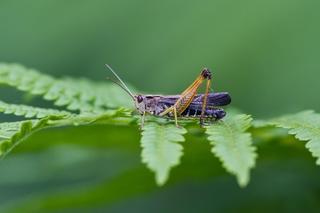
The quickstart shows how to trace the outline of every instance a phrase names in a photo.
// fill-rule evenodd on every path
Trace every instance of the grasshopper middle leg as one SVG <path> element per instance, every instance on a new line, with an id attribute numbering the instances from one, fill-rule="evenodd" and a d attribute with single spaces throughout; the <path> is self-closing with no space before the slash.
<path id="1" fill-rule="evenodd" d="M 177 114 L 177 110 L 175 106 L 170 106 L 172 107 L 167 108 L 165 111 L 160 114 L 160 116 L 163 116 L 173 112 L 175 120 L 175 123 L 177 127 L 179 127 L 178 122 L 178 118 L 177 120 L 178 115 Z"/>

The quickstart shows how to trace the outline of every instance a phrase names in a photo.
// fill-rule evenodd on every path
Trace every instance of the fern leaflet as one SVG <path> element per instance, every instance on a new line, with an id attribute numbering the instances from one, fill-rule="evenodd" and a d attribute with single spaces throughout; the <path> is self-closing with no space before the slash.
<path id="1" fill-rule="evenodd" d="M 317 158 L 316 164 L 320 166 L 320 115 L 312 111 L 304 111 L 299 113 L 291 115 L 284 116 L 271 120 L 270 123 L 275 125 L 289 130 L 288 134 L 294 135 L 298 140 L 307 141 L 306 148 L 311 152 L 313 156 Z"/>
<path id="2" fill-rule="evenodd" d="M 71 116 L 72 114 L 66 111 L 62 111 L 53 109 L 47 109 L 36 107 L 34 107 L 23 105 L 9 104 L 2 101 L 0 101 L 0 112 L 1 112 L 5 114 L 13 114 L 17 116 L 23 116 L 27 118 L 34 118 L 32 117 L 39 118 L 43 118 L 47 116 L 54 115 L 59 116 L 63 116 L 68 117 L 66 116 Z"/>
<path id="3" fill-rule="evenodd" d="M 223 165 L 227 171 L 235 175 L 236 175 L 238 182 L 240 186 L 246 186 L 249 180 L 249 173 L 250 169 L 254 167 L 257 154 L 255 152 L 256 148 L 252 146 L 252 141 L 250 133 L 245 132 L 251 125 L 251 117 L 248 115 L 237 115 L 235 116 L 230 116 L 226 117 L 223 121 L 219 121 L 214 125 L 207 127 L 206 132 L 209 136 L 208 139 L 211 143 L 213 147 L 211 151 L 222 161 Z"/>
<path id="4" fill-rule="evenodd" d="M 142 134 L 141 143 L 142 149 L 142 161 L 147 164 L 148 168 L 155 172 L 156 179 L 157 185 L 162 185 L 168 180 L 169 174 L 170 169 L 180 163 L 180 159 L 183 154 L 183 148 L 178 142 L 182 142 L 185 140 L 183 136 L 187 131 L 183 128 L 178 128 L 173 125 L 161 125 L 154 122 L 150 122 L 144 126 Z"/>

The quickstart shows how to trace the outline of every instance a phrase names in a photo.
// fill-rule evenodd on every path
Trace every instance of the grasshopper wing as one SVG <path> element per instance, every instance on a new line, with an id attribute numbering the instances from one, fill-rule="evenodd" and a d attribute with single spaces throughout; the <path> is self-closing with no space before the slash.
<path id="1" fill-rule="evenodd" d="M 227 105 L 231 103 L 231 99 L 230 95 L 226 92 L 220 92 L 218 93 L 209 93 L 208 96 L 207 101 L 207 105 L 210 107 L 219 106 L 223 106 Z M 180 96 L 178 95 L 170 95 L 168 96 L 161 96 L 159 102 L 168 106 L 174 105 L 177 100 L 178 100 Z M 196 95 L 191 103 L 191 105 L 202 105 L 204 94 L 200 94 Z"/>

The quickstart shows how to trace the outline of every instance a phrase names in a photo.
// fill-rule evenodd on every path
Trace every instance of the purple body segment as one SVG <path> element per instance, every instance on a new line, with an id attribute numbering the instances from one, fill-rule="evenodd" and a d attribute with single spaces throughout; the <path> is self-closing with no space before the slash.
<path id="1" fill-rule="evenodd" d="M 221 118 L 225 117 L 226 113 L 223 109 L 217 108 L 206 108 L 205 112 L 204 114 L 205 118 L 212 118 L 216 120 L 223 119 Z M 181 115 L 185 117 L 198 117 L 201 115 L 202 111 L 202 106 L 189 106 Z"/>

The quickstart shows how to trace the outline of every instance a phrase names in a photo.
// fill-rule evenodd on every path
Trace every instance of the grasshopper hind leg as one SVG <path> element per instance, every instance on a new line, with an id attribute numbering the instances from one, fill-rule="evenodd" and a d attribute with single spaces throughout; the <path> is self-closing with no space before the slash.
<path id="1" fill-rule="evenodd" d="M 204 117 L 207 105 L 207 100 L 210 88 L 211 82 L 211 75 L 210 71 L 208 71 L 210 75 L 208 75 L 207 81 L 205 94 L 203 100 L 202 107 L 202 111 L 200 117 L 200 126 L 203 126 L 204 124 Z"/>

